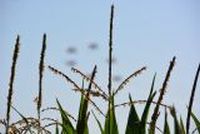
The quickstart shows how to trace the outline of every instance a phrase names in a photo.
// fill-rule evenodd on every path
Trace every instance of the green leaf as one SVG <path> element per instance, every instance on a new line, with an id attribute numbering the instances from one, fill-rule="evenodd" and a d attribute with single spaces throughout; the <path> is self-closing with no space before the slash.
<path id="1" fill-rule="evenodd" d="M 59 131 L 58 124 L 56 124 L 55 133 L 55 134 L 59 134 Z"/>
<path id="2" fill-rule="evenodd" d="M 129 97 L 131 104 L 131 106 L 129 114 L 127 126 L 126 125 L 126 130 L 125 134 L 140 134 L 140 120 L 136 111 L 134 104 L 131 102 L 133 102 L 131 98 L 131 96 L 129 93 Z"/>
<path id="3" fill-rule="evenodd" d="M 88 134 L 88 130 L 87 121 L 88 117 L 87 119 L 88 104 L 90 95 L 89 93 L 92 87 L 92 82 L 94 79 L 96 72 L 97 67 L 96 64 L 93 70 L 90 82 L 87 90 L 87 94 L 85 95 L 82 94 L 81 97 L 79 112 L 77 127 L 76 126 L 77 132 L 79 134 Z"/>
<path id="4" fill-rule="evenodd" d="M 59 99 L 56 99 L 60 113 L 61 114 L 62 122 L 61 127 L 62 125 L 62 134 L 74 134 L 75 132 L 75 130 L 71 122 L 68 117 L 68 116 L 64 110 L 63 109 L 61 105 L 58 100 Z"/>
<path id="5" fill-rule="evenodd" d="M 104 131 L 105 133 L 103 134 L 116 134 L 120 133 L 118 131 L 118 127 L 115 114 L 114 101 L 114 97 L 113 95 L 109 97 L 110 101 L 110 103 L 109 101 L 110 106 L 108 106 L 108 110 L 106 116 L 105 126 Z"/>
<path id="6" fill-rule="evenodd" d="M 182 118 L 180 116 L 180 129 L 181 127 L 182 134 L 186 134 L 184 124 Z"/>
<path id="7" fill-rule="evenodd" d="M 87 124 L 89 117 L 90 113 L 89 111 L 86 117 L 86 122 L 85 123 L 86 125 L 84 130 L 84 134 L 89 134 L 88 123 Z"/>
<path id="8" fill-rule="evenodd" d="M 172 116 L 174 120 L 174 134 L 181 134 L 181 129 L 179 123 L 177 119 L 175 108 L 173 107 L 170 111 Z"/>
<path id="9" fill-rule="evenodd" d="M 101 132 L 101 134 L 104 134 L 104 131 L 102 126 L 99 120 L 96 116 L 92 110 L 93 117 L 94 116 L 97 123 Z"/>
<path id="10" fill-rule="evenodd" d="M 154 86 L 156 75 L 157 74 L 155 74 L 152 81 L 150 92 L 148 97 L 147 102 L 144 109 L 141 119 L 141 125 L 140 126 L 141 134 L 145 134 L 146 132 L 146 125 L 149 112 L 150 107 L 151 105 L 151 101 L 152 103 L 154 96 L 155 98 L 156 92 L 153 92 Z"/>
<path id="11" fill-rule="evenodd" d="M 170 130 L 169 125 L 167 119 L 167 111 L 165 109 L 165 116 L 164 129 L 164 134 L 170 134 Z"/>
<path id="12" fill-rule="evenodd" d="M 76 127 L 77 131 L 78 134 L 88 134 L 88 130 L 87 119 L 87 114 L 86 116 L 87 112 L 88 105 L 87 107 L 88 100 L 86 99 L 85 98 L 82 94 L 81 97 L 79 109 L 78 122 Z"/>
<path id="13" fill-rule="evenodd" d="M 193 119 L 195 123 L 196 127 L 196 128 L 200 134 L 200 120 L 198 120 L 198 119 L 193 112 L 191 112 L 191 116 Z"/>

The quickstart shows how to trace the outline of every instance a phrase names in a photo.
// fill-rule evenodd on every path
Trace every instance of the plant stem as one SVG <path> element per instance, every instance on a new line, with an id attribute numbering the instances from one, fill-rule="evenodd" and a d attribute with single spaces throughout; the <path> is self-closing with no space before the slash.
<path id="1" fill-rule="evenodd" d="M 19 34 L 17 37 L 15 46 L 12 60 L 11 72 L 9 84 L 8 94 L 7 101 L 7 105 L 6 120 L 6 134 L 8 133 L 9 126 L 10 122 L 10 113 L 12 101 L 13 91 L 14 82 L 16 69 L 17 60 L 20 46 L 20 42 L 19 44 L 20 39 Z"/>
<path id="2" fill-rule="evenodd" d="M 199 75 L 200 71 L 200 64 L 199 64 L 195 77 L 195 78 L 192 89 L 189 103 L 188 111 L 187 115 L 186 128 L 186 134 L 189 134 L 190 120 L 191 113 L 192 111 L 192 107 L 194 99 L 195 92 L 196 88 Z"/>

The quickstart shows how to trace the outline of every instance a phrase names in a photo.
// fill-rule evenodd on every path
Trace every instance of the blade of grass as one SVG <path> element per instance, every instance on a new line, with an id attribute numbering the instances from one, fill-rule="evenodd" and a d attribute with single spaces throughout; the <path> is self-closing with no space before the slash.
<path id="1" fill-rule="evenodd" d="M 55 134 L 59 134 L 59 128 L 57 123 L 56 122 Z"/>
<path id="2" fill-rule="evenodd" d="M 90 114 L 90 112 L 88 112 L 86 118 L 86 125 L 84 134 L 89 134 L 88 122 Z"/>
<path id="3" fill-rule="evenodd" d="M 195 78 L 192 89 L 190 98 L 188 110 L 186 124 L 186 134 L 189 134 L 190 121 L 190 117 L 192 109 L 192 107 L 194 99 L 195 92 L 197 84 L 200 71 L 200 63 L 199 65 L 196 72 Z"/>
<path id="4" fill-rule="evenodd" d="M 184 124 L 181 116 L 180 118 L 180 126 L 182 133 L 182 134 L 186 134 Z"/>
<path id="5" fill-rule="evenodd" d="M 96 116 L 94 112 L 92 111 L 93 116 L 94 116 L 100 130 L 101 134 L 104 134 L 104 131 L 102 126 L 99 120 Z"/>
<path id="6" fill-rule="evenodd" d="M 181 128 L 177 118 L 176 112 L 174 107 L 172 107 L 172 109 L 170 111 L 172 116 L 174 120 L 174 134 L 182 134 Z"/>
<path id="7" fill-rule="evenodd" d="M 110 107 L 107 112 L 105 124 L 104 130 L 105 134 L 116 134 L 120 133 L 118 131 L 118 127 L 116 119 L 115 111 L 114 102 L 114 96 L 111 96 L 110 101 Z"/>
<path id="8" fill-rule="evenodd" d="M 88 87 L 86 96 L 81 95 L 81 99 L 79 113 L 77 127 L 76 126 L 77 132 L 79 134 L 84 134 L 87 132 L 85 131 L 87 127 L 86 128 L 87 124 L 87 118 L 86 114 L 87 116 L 88 104 L 88 98 L 90 98 L 90 93 L 89 93 L 91 89 L 92 85 L 92 80 L 93 82 L 96 72 L 97 67 L 95 64 L 95 66 L 92 73 L 91 80 Z"/>
<path id="9" fill-rule="evenodd" d="M 169 125 L 167 119 L 168 114 L 167 116 L 167 110 L 165 108 L 165 115 L 164 128 L 164 134 L 170 134 L 170 130 Z"/>
<path id="10" fill-rule="evenodd" d="M 125 134 L 140 134 L 140 120 L 138 116 L 137 112 L 133 103 L 131 103 L 131 107 L 130 110 L 128 118 L 128 122 L 126 127 L 126 131 Z M 129 98 L 130 102 L 132 102 L 131 96 L 129 93 Z"/>
<path id="11" fill-rule="evenodd" d="M 200 134 L 200 121 L 195 115 L 192 111 L 191 114 L 191 115 L 195 123 L 197 129 Z"/>
<path id="12" fill-rule="evenodd" d="M 64 110 L 58 100 L 59 99 L 56 99 L 59 110 L 61 115 L 62 121 L 62 133 L 67 134 L 75 134 L 75 130 L 72 124 Z"/>
<path id="13" fill-rule="evenodd" d="M 153 91 L 155 82 L 156 74 L 155 74 L 152 81 L 150 92 L 148 97 L 147 102 L 142 115 L 141 120 L 141 124 L 140 128 L 141 130 L 141 134 L 145 134 L 146 132 L 146 125 L 149 112 L 149 110 L 151 105 L 151 101 L 152 102 L 156 94 L 156 90 L 154 93 Z"/>

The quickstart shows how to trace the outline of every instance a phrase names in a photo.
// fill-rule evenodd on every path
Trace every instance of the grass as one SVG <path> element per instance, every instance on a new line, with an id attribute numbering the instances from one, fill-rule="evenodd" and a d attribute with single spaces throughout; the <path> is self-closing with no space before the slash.
<path id="1" fill-rule="evenodd" d="M 45 56 L 46 44 L 46 34 L 43 35 L 43 40 L 41 52 L 40 58 L 39 69 L 39 89 L 38 96 L 37 107 L 37 111 L 39 123 L 40 123 L 40 114 L 42 103 L 42 84 L 43 80 L 44 68 L 44 60 Z M 39 134 L 39 131 L 38 132 Z"/>
<path id="2" fill-rule="evenodd" d="M 16 42 L 13 55 L 12 61 L 11 72 L 9 86 L 8 92 L 7 103 L 6 119 L 6 133 L 8 133 L 8 131 L 10 123 L 10 114 L 12 102 L 13 90 L 15 75 L 16 66 L 17 62 L 18 56 L 20 45 L 20 38 L 21 37 L 17 36 Z"/>
<path id="3" fill-rule="evenodd" d="M 156 122 L 158 118 L 159 114 L 159 109 L 160 105 L 158 104 L 161 104 L 165 93 L 166 92 L 167 84 L 169 80 L 171 73 L 175 64 L 175 59 L 176 59 L 174 56 L 171 62 L 168 70 L 164 81 L 161 90 L 160 88 L 160 93 L 159 97 L 157 101 L 157 104 L 155 108 L 151 118 L 151 122 L 149 132 L 150 134 L 154 134 L 155 132 L 155 128 Z"/>
<path id="4" fill-rule="evenodd" d="M 185 124 L 181 117 L 180 120 L 177 116 L 176 110 L 174 106 L 169 106 L 163 103 L 164 96 L 167 91 L 167 86 L 172 75 L 173 68 L 175 67 L 175 63 L 176 57 L 173 57 L 168 69 L 159 93 L 157 101 L 153 100 L 158 93 L 154 88 L 156 80 L 156 74 L 154 75 L 147 99 L 141 100 L 134 100 L 129 94 L 129 101 L 118 105 L 115 104 L 115 97 L 124 89 L 126 89 L 126 85 L 133 79 L 146 70 L 146 67 L 142 67 L 131 74 L 125 79 L 119 85 L 116 89 L 112 89 L 112 82 L 113 73 L 112 75 L 113 43 L 114 12 L 114 4 L 111 7 L 109 31 L 108 56 L 108 75 L 107 92 L 100 88 L 100 86 L 95 82 L 95 78 L 97 71 L 97 66 L 95 65 L 90 76 L 85 74 L 77 68 L 72 68 L 72 71 L 77 74 L 82 78 L 82 85 L 80 85 L 66 74 L 54 67 L 45 64 L 45 56 L 47 44 L 46 41 L 47 36 L 44 33 L 43 38 L 42 47 L 40 56 L 39 67 L 39 75 L 37 104 L 37 117 L 26 117 L 17 109 L 12 104 L 14 86 L 15 74 L 19 50 L 20 44 L 19 36 L 17 36 L 16 42 L 13 54 L 11 69 L 11 73 L 8 91 L 7 105 L 6 118 L 0 120 L 0 124 L 5 125 L 5 134 L 28 133 L 35 134 L 33 133 L 44 134 L 53 133 L 60 134 L 89 134 L 90 130 L 88 125 L 89 119 L 92 113 L 100 130 L 101 134 L 119 134 L 119 129 L 117 119 L 117 115 L 114 109 L 127 105 L 130 107 L 126 126 L 124 134 L 147 134 L 145 133 L 153 134 L 158 131 L 165 134 L 169 134 L 173 132 L 175 134 L 187 134 L 196 132 L 200 133 L 200 119 L 192 111 L 192 109 L 200 71 L 200 63 L 197 69 L 192 89 L 187 111 L 187 119 Z M 73 117 L 62 105 L 59 101 L 59 98 L 56 99 L 57 105 L 42 110 L 43 86 L 44 69 L 47 69 L 57 76 L 59 76 L 69 84 L 71 84 L 73 90 L 81 94 L 81 98 L 79 106 L 78 118 Z M 42 118 L 40 113 L 51 110 L 58 111 L 62 119 L 56 119 L 49 117 Z M 93 99 L 93 97 L 98 97 L 105 103 L 108 105 L 107 113 L 104 113 L 98 106 Z M 164 124 L 163 128 L 157 123 L 160 113 L 160 107 L 165 107 L 164 120 Z M 11 110 L 14 110 L 21 118 L 20 120 L 10 123 Z M 136 103 L 145 104 L 141 117 L 135 106 Z M 99 112 L 105 119 L 103 126 L 95 112 Z M 168 118 L 170 115 L 173 119 L 175 127 L 171 128 L 168 122 Z M 194 130 L 190 131 L 190 126 L 191 122 L 190 118 L 194 119 L 192 123 L 197 127 Z M 55 127 L 55 131 L 50 131 L 49 127 Z M 94 110 L 88 109 L 89 105 L 93 106 Z M 43 121 L 49 122 L 42 126 Z M 85 83 L 88 83 L 88 87 L 85 88 Z M 153 113 L 149 111 L 153 109 Z M 154 110 L 152 105 L 155 105 Z"/>

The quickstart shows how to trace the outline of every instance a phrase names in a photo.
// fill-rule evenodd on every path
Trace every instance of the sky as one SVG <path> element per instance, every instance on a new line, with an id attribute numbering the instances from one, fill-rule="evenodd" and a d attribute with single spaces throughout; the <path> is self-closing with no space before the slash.
<path id="1" fill-rule="evenodd" d="M 72 61 L 76 62 L 75 67 L 87 74 L 91 72 L 94 66 L 97 65 L 97 73 L 96 82 L 107 92 L 107 75 L 108 65 L 106 61 L 108 54 L 108 41 L 110 9 L 111 4 L 115 3 L 113 54 L 117 61 L 113 66 L 113 72 L 114 76 L 119 76 L 123 79 L 130 74 L 146 65 L 148 70 L 132 80 L 122 92 L 116 96 L 116 104 L 128 101 L 129 92 L 135 100 L 147 98 L 154 73 L 157 73 L 155 89 L 159 91 L 163 81 L 170 62 L 173 56 L 177 57 L 176 64 L 171 77 L 163 102 L 168 105 L 175 105 L 178 114 L 185 118 L 187 106 L 195 74 L 197 67 L 200 62 L 200 24 L 200 1 L 196 0 L 154 0 L 150 1 L 144 0 L 140 1 L 134 0 L 115 1 L 91 0 L 84 1 L 56 0 L 0 0 L 0 93 L 0 118 L 5 118 L 7 92 L 9 79 L 12 54 L 16 37 L 19 33 L 21 45 L 17 67 L 13 98 L 13 105 L 26 116 L 36 116 L 36 106 L 33 100 L 37 96 L 38 88 L 38 66 L 43 34 L 47 33 L 47 48 L 45 60 L 46 66 L 50 65 L 62 71 L 80 84 L 81 82 L 81 77 L 71 71 L 71 67 L 66 65 Z M 72 86 L 68 84 L 61 78 L 56 76 L 46 68 L 44 74 L 44 80 L 43 87 L 44 91 L 43 108 L 56 105 L 55 99 L 58 98 L 65 109 L 76 117 L 79 105 L 80 94 L 76 93 L 71 90 Z M 124 107 L 116 109 L 117 117 L 119 124 L 120 133 L 124 133 L 129 107 Z M 200 84 L 198 84 L 193 109 L 196 114 L 200 116 L 199 108 L 200 100 Z M 91 115 L 89 123 L 91 133 L 100 133 L 92 115 Z M 105 113 L 106 111 L 106 103 L 96 97 L 94 100 Z M 43 117 L 48 116 L 57 117 L 58 113 L 49 111 L 51 112 L 44 113 Z M 87 46 L 92 43 L 97 43 L 99 48 L 92 50 Z M 13 122 L 20 118 L 13 110 L 11 118 Z M 67 48 L 76 48 L 76 53 L 67 53 Z M 117 81 L 113 83 L 113 90 L 121 83 Z M 140 114 L 144 105 L 136 105 Z M 100 120 L 104 123 L 103 117 L 96 113 Z M 160 121 L 160 127 L 162 128 L 163 116 Z M 0 132 L 5 130 L 0 126 Z M 94 109 L 91 105 L 90 109 Z"/>

